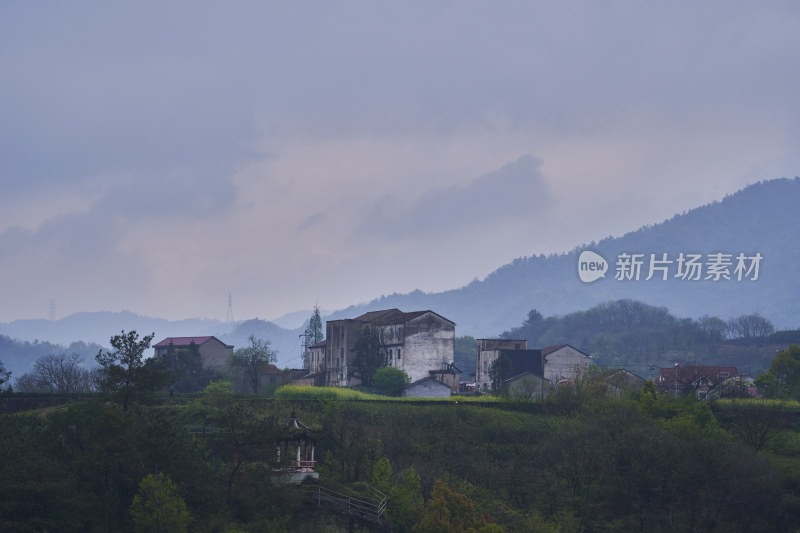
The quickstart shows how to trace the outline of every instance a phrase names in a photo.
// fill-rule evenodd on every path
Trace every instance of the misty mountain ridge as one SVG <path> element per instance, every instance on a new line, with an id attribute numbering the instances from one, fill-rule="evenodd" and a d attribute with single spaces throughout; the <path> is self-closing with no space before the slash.
<path id="1" fill-rule="evenodd" d="M 756 183 L 713 203 L 676 215 L 662 223 L 649 225 L 619 237 L 609 237 L 560 254 L 521 257 L 501 267 L 482 280 L 476 280 L 458 289 L 429 294 L 418 290 L 409 293 L 388 295 L 324 315 L 325 320 L 355 317 L 368 311 L 390 308 L 409 310 L 431 309 L 457 323 L 457 336 L 492 337 L 522 324 L 529 311 L 535 308 L 546 316 L 567 314 L 613 300 L 630 299 L 668 308 L 674 315 L 695 318 L 705 315 L 727 317 L 757 312 L 772 320 L 778 328 L 789 329 L 800 327 L 800 279 L 797 275 L 800 235 L 794 213 L 800 203 L 800 178 L 785 178 Z M 107 346 L 109 338 L 123 330 L 135 330 L 142 335 L 156 332 L 155 343 L 166 337 L 213 335 L 237 347 L 245 346 L 250 334 L 270 340 L 279 353 L 278 367 L 299 367 L 303 326 L 293 329 L 259 319 L 230 323 L 209 319 L 164 320 L 125 312 L 80 312 L 55 321 L 41 319 L 23 320 L 0 324 L 0 335 L 31 342 L 37 340 L 66 345 L 78 340 Z M 676 256 L 680 252 L 708 254 L 719 252 L 763 255 L 758 281 L 693 281 L 681 280 L 619 281 L 614 279 L 615 259 L 622 252 Z M 592 250 L 609 261 L 606 278 L 583 284 L 578 277 L 578 256 L 582 250 Z M 303 323 L 303 311 L 294 311 L 276 320 L 280 325 Z"/>
<path id="2" fill-rule="evenodd" d="M 119 312 L 86 312 L 76 313 L 57 320 L 27 319 L 0 324 L 0 335 L 26 343 L 32 343 L 37 346 L 37 355 L 42 348 L 37 345 L 47 346 L 52 353 L 72 353 L 71 348 L 78 339 L 99 348 L 92 353 L 81 353 L 85 365 L 92 366 L 100 346 L 108 348 L 110 337 L 124 331 L 136 330 L 140 337 L 154 333 L 153 345 L 167 337 L 214 336 L 227 343 L 239 347 L 247 346 L 250 335 L 269 340 L 278 352 L 278 365 L 282 368 L 286 366 L 296 367 L 301 364 L 299 336 L 304 328 L 286 329 L 263 320 L 255 319 L 239 322 L 228 323 L 212 319 L 186 319 L 177 321 L 148 317 L 127 311 Z M 0 350 L 0 360 L 16 376 L 20 376 L 31 368 L 36 358 L 21 358 L 18 346 L 16 351 Z"/>
<path id="3" fill-rule="evenodd" d="M 521 257 L 501 267 L 482 280 L 476 280 L 461 288 L 437 293 L 415 292 L 386 296 L 333 313 L 327 319 L 351 317 L 380 308 L 431 309 L 457 323 L 457 335 L 494 336 L 521 323 L 533 307 L 546 316 L 569 313 L 612 300 L 631 299 L 666 307 L 675 315 L 695 318 L 708 314 L 723 318 L 757 312 L 772 320 L 778 328 L 800 327 L 800 279 L 796 271 L 800 260 L 800 232 L 795 214 L 800 201 L 800 177 L 759 182 L 714 202 L 677 215 L 659 224 L 648 225 L 619 237 L 612 237 L 577 247 L 567 253 Z M 663 281 L 657 277 L 645 282 L 646 270 L 640 281 L 614 280 L 616 257 L 622 253 L 656 254 L 659 259 L 664 252 L 673 260 L 682 252 L 707 255 L 717 253 L 753 255 L 759 253 L 763 256 L 757 281 L 691 281 L 673 278 Z M 585 284 L 578 277 L 578 256 L 582 250 L 592 250 L 607 259 L 609 271 L 605 278 Z"/>

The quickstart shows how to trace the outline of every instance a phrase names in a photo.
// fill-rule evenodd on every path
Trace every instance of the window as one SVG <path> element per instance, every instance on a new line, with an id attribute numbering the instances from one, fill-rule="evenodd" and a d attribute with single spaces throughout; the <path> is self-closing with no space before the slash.
<path id="1" fill-rule="evenodd" d="M 517 350 L 521 349 L 520 348 L 520 344 L 519 343 L 515 343 L 514 345 L 514 349 Z"/>
<path id="2" fill-rule="evenodd" d="M 486 373 L 488 372 L 488 361 L 484 360 L 483 363 L 483 372 Z"/>
<path id="3" fill-rule="evenodd" d="M 340 356 L 343 360 L 344 356 L 344 348 L 340 348 Z"/>
<path id="4" fill-rule="evenodd" d="M 391 349 L 389 349 L 388 354 L 388 359 L 390 363 L 392 362 L 393 354 L 393 350 Z"/>
<path id="5" fill-rule="evenodd" d="M 398 360 L 401 359 L 401 350 L 399 347 L 397 350 L 397 358 Z"/>

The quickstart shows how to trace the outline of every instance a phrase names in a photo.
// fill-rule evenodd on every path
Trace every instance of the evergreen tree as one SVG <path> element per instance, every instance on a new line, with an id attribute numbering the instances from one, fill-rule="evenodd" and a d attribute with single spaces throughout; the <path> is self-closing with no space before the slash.
<path id="1" fill-rule="evenodd" d="M 120 335 L 112 336 L 109 342 L 115 351 L 110 352 L 101 350 L 95 358 L 101 367 L 98 376 L 98 386 L 101 391 L 112 393 L 121 401 L 124 411 L 128 410 L 129 405 L 135 398 L 158 390 L 166 386 L 170 378 L 168 373 L 164 369 L 161 361 L 153 358 L 145 359 L 144 355 L 154 337 L 152 333 L 138 340 L 138 333 L 133 330 L 126 334 L 123 330 Z"/>
<path id="2" fill-rule="evenodd" d="M 377 369 L 385 367 L 387 364 L 386 356 L 381 349 L 381 345 L 377 331 L 365 325 L 362 334 L 356 342 L 353 351 L 355 355 L 353 362 L 354 369 L 352 373 L 358 375 L 365 386 L 373 386 L 374 374 Z"/>
<path id="3" fill-rule="evenodd" d="M 303 356 L 304 369 L 310 369 L 310 364 L 309 358 L 310 356 L 310 352 L 308 348 L 324 340 L 323 326 L 319 308 L 316 304 L 305 333 L 306 339 L 306 344 Z"/>
<path id="4" fill-rule="evenodd" d="M 137 493 L 133 500 L 131 507 L 131 515 L 135 532 L 163 533 L 187 532 L 191 519 L 184 500 L 178 495 L 177 486 L 166 474 L 158 473 L 157 475 L 149 474 L 142 479 Z"/>

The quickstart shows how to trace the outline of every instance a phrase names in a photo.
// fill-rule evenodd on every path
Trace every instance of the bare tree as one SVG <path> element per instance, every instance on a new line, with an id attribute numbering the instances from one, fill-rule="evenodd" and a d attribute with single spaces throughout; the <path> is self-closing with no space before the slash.
<path id="1" fill-rule="evenodd" d="M 757 313 L 745 315 L 729 319 L 728 324 L 729 333 L 732 338 L 755 338 L 766 337 L 773 333 L 775 329 L 772 323 L 768 319 Z"/>
<path id="2" fill-rule="evenodd" d="M 51 354 L 39 358 L 34 364 L 33 370 L 16 379 L 16 389 L 20 392 L 40 392 L 63 393 L 85 392 L 93 389 L 93 375 L 91 371 L 81 365 L 83 359 L 77 354 Z"/>
<path id="3" fill-rule="evenodd" d="M 236 350 L 231 358 L 231 365 L 239 368 L 246 377 L 248 381 L 253 394 L 258 392 L 260 381 L 260 374 L 263 368 L 277 360 L 277 351 L 272 348 L 270 340 L 262 340 L 250 334 L 249 340 L 250 346 Z"/>

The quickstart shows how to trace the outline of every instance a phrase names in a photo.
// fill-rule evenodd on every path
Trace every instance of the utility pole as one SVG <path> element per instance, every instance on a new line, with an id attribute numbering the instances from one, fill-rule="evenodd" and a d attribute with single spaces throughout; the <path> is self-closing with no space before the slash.
<path id="1" fill-rule="evenodd" d="M 303 361 L 303 365 L 306 370 L 310 370 L 310 363 L 308 353 L 308 339 L 310 335 L 309 328 L 306 328 L 304 332 L 298 336 L 303 339 L 301 355 L 301 360 Z"/>
<path id="2" fill-rule="evenodd" d="M 226 319 L 226 323 L 233 323 L 234 319 L 233 315 L 232 302 L 232 295 L 229 291 L 228 299 L 228 303 Z"/>

